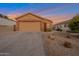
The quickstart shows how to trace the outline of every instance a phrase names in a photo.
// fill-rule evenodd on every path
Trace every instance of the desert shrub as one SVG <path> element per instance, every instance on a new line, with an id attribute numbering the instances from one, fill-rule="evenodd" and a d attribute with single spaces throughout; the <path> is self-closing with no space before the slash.
<path id="1" fill-rule="evenodd" d="M 56 39 L 51 35 L 50 35 L 47 37 L 51 40 L 52 40 Z"/>
<path id="2" fill-rule="evenodd" d="M 50 40 L 52 37 L 51 33 L 48 37 Z"/>
<path id="3" fill-rule="evenodd" d="M 57 31 L 61 31 L 63 30 L 59 28 L 57 29 L 55 30 Z"/>
<path id="4" fill-rule="evenodd" d="M 51 40 L 55 40 L 55 38 L 51 38 Z"/>
<path id="5" fill-rule="evenodd" d="M 67 38 L 71 38 L 68 34 L 66 37 Z"/>
<path id="6" fill-rule="evenodd" d="M 64 42 L 63 46 L 67 48 L 72 48 L 72 47 L 71 43 L 66 41 L 67 42 Z"/>
<path id="7" fill-rule="evenodd" d="M 53 29 L 49 28 L 45 31 L 47 32 L 51 32 L 52 30 Z"/>
<path id="8" fill-rule="evenodd" d="M 51 38 L 49 34 L 48 37 L 49 40 Z"/>

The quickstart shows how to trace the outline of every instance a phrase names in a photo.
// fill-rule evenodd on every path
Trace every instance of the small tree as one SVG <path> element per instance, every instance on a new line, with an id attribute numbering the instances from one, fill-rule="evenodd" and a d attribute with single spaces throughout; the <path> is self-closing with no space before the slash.
<path id="1" fill-rule="evenodd" d="M 70 22 L 69 21 L 68 25 L 72 32 L 78 32 L 79 34 L 79 15 L 76 15 L 76 16 L 72 18 Z"/>
<path id="2" fill-rule="evenodd" d="M 0 13 L 0 17 L 3 17 L 2 13 L 1 15 Z"/>
<path id="3" fill-rule="evenodd" d="M 8 16 L 6 16 L 2 14 L 0 14 L 0 17 L 8 19 Z"/>

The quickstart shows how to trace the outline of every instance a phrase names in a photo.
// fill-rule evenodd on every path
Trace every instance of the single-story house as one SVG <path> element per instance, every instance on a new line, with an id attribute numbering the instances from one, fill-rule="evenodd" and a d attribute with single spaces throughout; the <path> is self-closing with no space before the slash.
<path id="1" fill-rule="evenodd" d="M 1 14 L 0 15 L 0 30 L 2 30 L 11 31 L 9 30 L 13 31 L 14 29 L 15 24 L 16 26 L 16 22 L 13 20 L 8 18 L 8 17 Z"/>
<path id="2" fill-rule="evenodd" d="M 20 31 L 33 32 L 39 32 L 44 31 L 42 32 L 47 31 L 48 28 L 51 28 L 52 24 L 52 21 L 41 17 L 37 15 L 30 13 L 26 14 L 25 14 L 21 16 L 16 18 L 16 31 Z"/>
<path id="3" fill-rule="evenodd" d="M 58 31 L 59 30 L 66 32 L 71 30 L 70 29 L 68 26 L 68 22 L 71 20 L 67 20 L 62 22 L 61 22 L 54 25 L 53 24 L 53 29 Z"/>

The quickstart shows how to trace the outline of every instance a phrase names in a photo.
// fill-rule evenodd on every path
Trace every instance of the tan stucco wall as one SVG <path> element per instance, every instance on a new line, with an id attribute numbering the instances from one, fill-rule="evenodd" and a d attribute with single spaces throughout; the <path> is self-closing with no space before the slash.
<path id="1" fill-rule="evenodd" d="M 33 31 L 39 30 L 40 31 L 39 29 L 40 29 L 41 26 L 41 31 L 44 31 L 45 27 L 44 27 L 44 23 L 46 23 L 47 26 L 46 26 L 46 28 L 50 27 L 52 23 L 49 21 L 45 19 L 32 15 L 31 14 L 25 15 L 17 19 L 17 25 L 16 25 L 16 28 L 18 31 L 19 29 L 17 29 L 18 28 L 18 26 L 20 26 L 20 28 L 24 28 L 24 29 L 20 29 L 21 31 L 23 30 L 24 32 L 26 29 L 27 31 L 32 31 L 32 29 L 33 29 Z M 20 25 L 18 25 L 18 22 L 23 22 L 23 23 L 20 23 Z M 24 22 L 27 22 L 27 24 L 24 23 Z M 32 22 L 32 23 L 29 23 L 29 22 Z M 35 23 L 36 21 L 37 23 Z M 38 22 L 40 22 L 39 24 Z M 29 28 L 28 26 L 30 26 Z M 28 22 L 28 21 L 30 21 Z M 24 24 L 23 23 L 24 23 Z M 40 25 L 41 24 L 41 25 Z M 31 27 L 31 28 L 30 27 Z M 33 27 L 33 28 L 32 27 Z"/>
<path id="2" fill-rule="evenodd" d="M 31 31 L 33 32 L 37 32 L 41 31 L 41 27 L 40 29 L 41 25 L 40 27 L 40 22 L 19 22 L 19 31 L 24 31 L 31 32 Z"/>

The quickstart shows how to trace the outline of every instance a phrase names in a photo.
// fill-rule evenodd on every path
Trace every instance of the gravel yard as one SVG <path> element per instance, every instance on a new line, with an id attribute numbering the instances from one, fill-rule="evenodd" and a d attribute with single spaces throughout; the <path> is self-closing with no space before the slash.
<path id="1" fill-rule="evenodd" d="M 46 48 L 49 56 L 79 56 L 79 38 L 76 38 L 72 36 L 68 33 L 60 32 L 54 32 L 56 31 L 52 32 L 50 34 L 50 32 L 45 34 L 44 37 L 45 44 L 45 48 Z M 69 43 L 70 43 L 70 44 L 69 45 Z M 65 45 L 64 46 L 64 44 L 65 44 Z"/>

